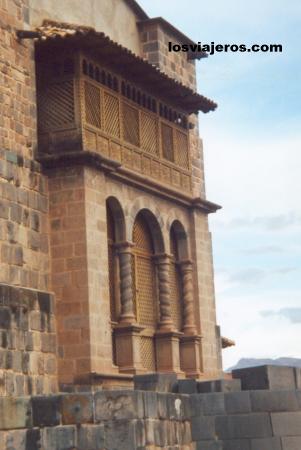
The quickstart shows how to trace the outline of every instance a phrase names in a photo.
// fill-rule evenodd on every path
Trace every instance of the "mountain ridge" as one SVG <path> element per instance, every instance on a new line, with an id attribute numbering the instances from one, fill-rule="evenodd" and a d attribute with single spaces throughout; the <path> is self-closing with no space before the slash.
<path id="1" fill-rule="evenodd" d="M 301 369 L 301 358 L 284 357 L 280 357 L 275 359 L 269 358 L 241 358 L 237 363 L 237 364 L 227 369 L 226 372 L 230 372 L 233 370 L 239 369 L 264 365 L 268 365 L 287 366 L 300 367 Z"/>

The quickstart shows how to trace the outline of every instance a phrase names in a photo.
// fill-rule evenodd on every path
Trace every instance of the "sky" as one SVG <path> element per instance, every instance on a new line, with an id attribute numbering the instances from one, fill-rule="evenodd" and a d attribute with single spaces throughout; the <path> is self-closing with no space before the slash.
<path id="1" fill-rule="evenodd" d="M 255 0 L 248 2 L 241 0 L 212 0 L 208 2 L 198 0 L 174 1 L 140 0 L 140 4 L 151 17 L 162 16 L 173 24 L 192 39 L 203 43 L 282 44 L 283 53 L 219 53 L 197 62 L 198 91 L 219 104 L 217 111 L 205 115 L 200 113 L 200 133 L 204 143 L 204 152 L 207 199 L 222 205 L 223 209 L 210 216 L 210 227 L 213 237 L 217 315 L 222 335 L 235 340 L 237 346 L 223 350 L 224 369 L 234 366 L 240 358 L 301 357 L 301 183 L 301 63 L 300 54 L 301 32 L 301 2 L 297 0 Z"/>

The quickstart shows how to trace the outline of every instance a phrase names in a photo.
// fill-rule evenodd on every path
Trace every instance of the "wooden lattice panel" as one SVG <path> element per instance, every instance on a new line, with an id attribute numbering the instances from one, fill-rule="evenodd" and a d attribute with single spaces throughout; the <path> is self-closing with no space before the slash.
<path id="1" fill-rule="evenodd" d="M 174 160 L 174 152 L 173 135 L 173 131 L 172 127 L 169 126 L 164 123 L 161 123 L 161 137 L 162 151 L 163 157 L 169 161 L 173 162 Z"/>
<path id="2" fill-rule="evenodd" d="M 119 106 L 119 101 L 117 97 L 106 92 L 104 92 L 104 127 L 105 131 L 113 136 L 120 137 L 120 127 Z"/>
<path id="3" fill-rule="evenodd" d="M 156 327 L 156 313 L 154 299 L 155 301 L 155 276 L 153 263 L 150 257 L 144 256 L 136 256 L 136 276 L 138 320 L 140 324 L 152 327 Z"/>
<path id="4" fill-rule="evenodd" d="M 188 145 L 188 139 L 187 135 L 183 133 L 178 130 L 176 130 L 176 163 L 181 167 L 185 169 L 189 169 L 189 164 Z"/>
<path id="5" fill-rule="evenodd" d="M 101 129 L 101 105 L 100 101 L 101 101 L 100 89 L 96 86 L 89 82 L 85 81 L 84 97 L 85 101 L 85 119 L 87 123 Z"/>
<path id="6" fill-rule="evenodd" d="M 39 117 L 38 125 L 40 131 L 46 131 L 64 128 L 74 122 L 74 95 L 73 80 L 67 80 L 61 82 L 47 85 L 44 89 L 39 89 L 37 101 L 38 109 L 38 119 Z"/>
<path id="7" fill-rule="evenodd" d="M 140 341 L 140 351 L 142 366 L 150 372 L 155 372 L 156 370 L 156 362 L 155 345 L 153 337 L 141 336 Z"/>
<path id="8" fill-rule="evenodd" d="M 148 226 L 145 220 L 140 215 L 135 219 L 133 234 L 135 265 L 135 278 L 136 300 L 136 305 L 138 322 L 149 327 L 156 327 L 155 284 L 155 270 L 152 257 L 153 253 L 153 245 L 152 240 Z"/>
<path id="9" fill-rule="evenodd" d="M 139 114 L 137 109 L 132 107 L 126 103 L 123 103 L 122 108 L 123 130 L 123 137 L 125 141 L 138 147 L 140 142 L 139 139 Z"/>
<path id="10" fill-rule="evenodd" d="M 152 154 L 157 155 L 159 154 L 158 139 L 158 122 L 155 117 L 154 117 L 149 114 L 142 112 L 141 115 L 141 145 L 142 149 Z"/>
<path id="11" fill-rule="evenodd" d="M 136 247 L 139 251 L 141 251 L 145 252 L 150 255 L 153 253 L 153 246 L 152 237 L 148 228 L 148 226 L 145 220 L 139 215 L 136 219 L 134 224 L 133 233 L 133 242 L 135 243 Z"/>

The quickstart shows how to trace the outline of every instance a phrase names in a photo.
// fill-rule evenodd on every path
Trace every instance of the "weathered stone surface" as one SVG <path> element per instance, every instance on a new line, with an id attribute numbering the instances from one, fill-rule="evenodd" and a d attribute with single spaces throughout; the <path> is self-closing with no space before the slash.
<path id="1" fill-rule="evenodd" d="M 192 438 L 194 441 L 207 440 L 214 439 L 216 435 L 215 426 L 215 417 L 213 416 L 201 416 L 197 417 L 193 417 L 191 420 L 191 428 Z"/>
<path id="2" fill-rule="evenodd" d="M 280 438 L 276 437 L 271 437 L 273 438 L 253 439 L 250 442 L 251 445 L 250 449 L 253 450 L 282 450 L 282 448 Z"/>
<path id="3" fill-rule="evenodd" d="M 187 379 L 185 380 L 179 380 L 178 383 L 178 390 L 177 388 L 178 393 L 189 394 L 197 393 L 198 391 L 197 389 L 198 385 L 197 381 L 193 379 Z"/>
<path id="4" fill-rule="evenodd" d="M 132 449 L 136 449 L 135 426 L 135 422 L 127 420 L 116 420 L 105 422 L 105 448 L 111 450 Z"/>
<path id="5" fill-rule="evenodd" d="M 251 408 L 250 393 L 247 391 L 244 391 L 240 392 L 233 392 L 225 393 L 224 397 L 225 403 L 225 408 L 226 412 L 230 414 L 243 413 L 247 413 L 251 412 Z"/>
<path id="6" fill-rule="evenodd" d="M 301 436 L 301 412 L 280 412 L 278 413 L 271 413 L 271 419 L 273 430 L 275 436 Z"/>
<path id="7" fill-rule="evenodd" d="M 0 400 L 0 429 L 13 429 L 26 428 L 31 426 L 32 424 L 30 397 L 11 398 L 13 397 L 2 397 Z"/>
<path id="8" fill-rule="evenodd" d="M 197 391 L 201 393 L 220 392 L 233 392 L 240 391 L 241 389 L 241 383 L 239 379 L 234 379 L 230 380 L 224 379 L 218 379 L 220 380 L 215 380 L 203 382 L 198 382 L 197 385 Z"/>
<path id="9" fill-rule="evenodd" d="M 105 420 L 113 420 L 143 418 L 144 416 L 144 410 L 143 393 L 135 391 L 125 391 L 121 390 L 119 391 L 101 391 L 96 393 L 94 397 L 95 407 L 95 421 L 99 422 Z"/>
<path id="10" fill-rule="evenodd" d="M 62 417 L 63 424 L 69 424 L 86 423 L 93 422 L 93 398 L 92 394 L 66 394 L 61 397 Z"/>
<path id="11" fill-rule="evenodd" d="M 224 450 L 223 444 L 222 441 L 212 440 L 208 440 L 210 441 L 198 441 L 196 444 L 196 450 Z M 238 449 L 241 450 L 245 450 L 243 449 Z M 232 449 L 230 450 L 235 450 L 233 449 Z"/>
<path id="12" fill-rule="evenodd" d="M 104 448 L 105 439 L 104 434 L 104 425 L 102 424 L 100 425 L 82 425 L 78 430 L 78 450 L 99 450 Z"/>
<path id="13" fill-rule="evenodd" d="M 143 392 L 144 416 L 144 417 L 151 418 L 158 418 L 159 414 L 158 407 L 158 394 L 155 392 L 150 392 L 145 391 L 147 392 Z"/>
<path id="14" fill-rule="evenodd" d="M 221 439 L 232 439 L 255 438 L 272 437 L 272 429 L 270 421 L 270 417 L 268 413 L 255 413 L 251 414 L 234 415 L 222 416 L 216 416 L 216 432 L 217 436 Z"/>
<path id="15" fill-rule="evenodd" d="M 295 389 L 296 385 L 294 368 L 290 367 L 265 365 L 265 366 L 252 367 L 243 369 L 237 369 L 232 372 L 232 376 L 241 380 L 243 390 L 259 390 L 263 389 L 276 390 L 282 390 Z"/>
<path id="16" fill-rule="evenodd" d="M 282 437 L 281 440 L 282 446 L 282 450 L 300 450 L 301 448 L 301 436 L 290 436 L 286 437 Z"/>
<path id="17" fill-rule="evenodd" d="M 76 446 L 76 426 L 57 426 L 59 427 L 43 428 L 42 431 L 42 448 L 49 450 L 73 450 Z"/>
<path id="18" fill-rule="evenodd" d="M 223 450 L 251 450 L 251 443 L 250 439 L 232 439 L 230 440 L 224 440 L 223 443 Z"/>
<path id="19" fill-rule="evenodd" d="M 32 397 L 32 403 L 33 425 L 38 427 L 42 427 L 46 426 L 47 427 L 59 425 L 61 418 L 60 406 L 61 402 L 61 396 L 50 396 L 46 397 L 44 396 L 42 397 Z"/>
<path id="20" fill-rule="evenodd" d="M 134 390 L 144 390 L 148 391 L 149 390 L 159 392 L 172 392 L 176 389 L 177 383 L 177 376 L 174 374 L 165 374 L 155 373 L 157 374 L 141 375 L 134 375 Z"/>
<path id="21" fill-rule="evenodd" d="M 264 412 L 275 411 L 273 412 L 282 411 L 295 411 L 299 409 L 298 401 L 296 391 L 261 391 L 251 391 L 250 395 L 252 410 L 256 412 Z"/>

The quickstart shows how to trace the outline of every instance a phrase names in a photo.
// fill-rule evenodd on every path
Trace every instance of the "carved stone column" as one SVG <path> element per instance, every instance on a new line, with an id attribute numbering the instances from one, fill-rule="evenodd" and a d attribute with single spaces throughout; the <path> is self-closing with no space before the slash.
<path id="1" fill-rule="evenodd" d="M 170 260 L 168 254 L 161 254 L 155 256 L 155 260 L 157 268 L 158 283 L 159 305 L 159 314 L 160 318 L 158 327 L 161 331 L 166 330 L 170 331 L 173 327 L 171 315 L 170 292 L 170 285 L 169 274 Z"/>
<path id="2" fill-rule="evenodd" d="M 193 277 L 193 264 L 191 260 L 179 261 L 180 270 L 182 281 L 183 303 L 183 310 L 184 320 L 183 329 L 184 335 L 179 339 L 181 340 L 180 347 L 180 354 L 181 368 L 185 371 L 187 378 L 198 378 L 201 374 L 201 359 L 200 354 L 201 336 L 197 334 L 197 330 L 195 322 L 195 303 Z"/>
<path id="3" fill-rule="evenodd" d="M 197 332 L 195 322 L 195 312 L 194 297 L 193 274 L 193 265 L 191 260 L 184 260 L 179 263 L 182 280 L 183 298 L 183 307 L 184 321 L 183 330 L 185 335 L 195 335 Z"/>
<path id="4" fill-rule="evenodd" d="M 133 293 L 132 264 L 132 251 L 133 243 L 125 241 L 117 244 L 115 246 L 119 260 L 120 294 L 120 300 L 121 308 L 119 322 L 114 328 L 114 333 L 116 349 L 116 361 L 119 368 L 120 372 L 138 374 L 144 372 L 141 362 L 140 347 L 140 334 L 144 327 L 137 324 L 134 310 Z"/>
<path id="5" fill-rule="evenodd" d="M 133 293 L 132 266 L 132 250 L 133 244 L 128 241 L 116 244 L 116 248 L 119 260 L 120 291 L 120 299 L 121 307 L 120 318 L 119 322 L 123 324 L 126 323 L 132 323 L 136 321 L 134 312 Z"/>
<path id="6" fill-rule="evenodd" d="M 176 331 L 173 324 L 171 313 L 170 290 L 170 256 L 166 254 L 155 255 L 155 259 L 157 268 L 159 303 L 159 316 L 160 316 L 157 333 L 155 333 L 156 345 L 156 355 L 157 371 L 159 372 L 183 374 L 180 369 L 180 358 L 179 339 L 182 334 Z"/>

